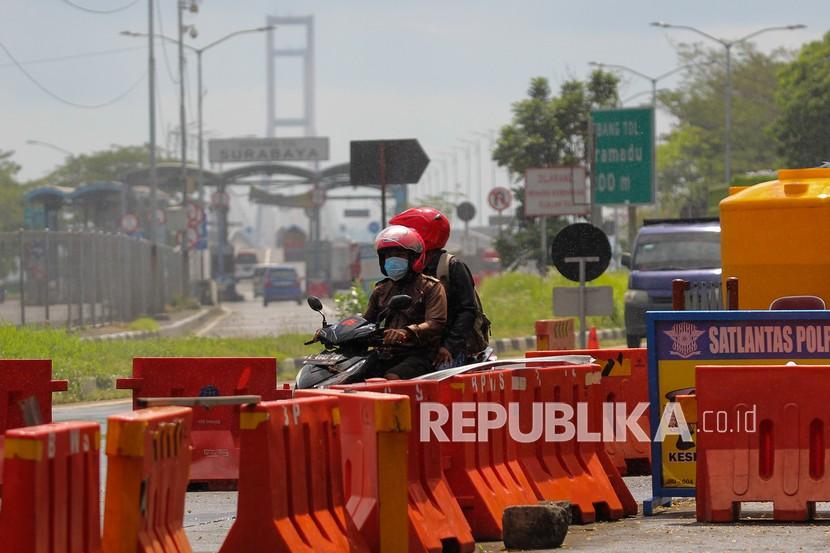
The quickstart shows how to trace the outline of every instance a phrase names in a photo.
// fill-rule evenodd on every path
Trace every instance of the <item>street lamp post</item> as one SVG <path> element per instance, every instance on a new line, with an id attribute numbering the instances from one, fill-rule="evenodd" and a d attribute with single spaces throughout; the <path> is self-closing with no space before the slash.
<path id="1" fill-rule="evenodd" d="M 76 154 L 66 149 L 49 142 L 39 140 L 29 139 L 25 141 L 27 144 L 45 147 L 62 153 L 66 155 L 70 158 L 76 157 Z M 75 177 L 77 184 L 80 184 L 81 176 L 81 167 L 79 163 Z"/>
<path id="2" fill-rule="evenodd" d="M 785 30 L 797 30 L 807 27 L 802 24 L 766 27 L 734 40 L 727 40 L 718 38 L 694 27 L 685 25 L 675 25 L 659 21 L 650 23 L 652 26 L 670 29 L 681 29 L 690 31 L 718 43 L 724 47 L 726 55 L 725 120 L 725 181 L 728 186 L 731 182 L 731 104 L 732 94 L 731 71 L 731 51 L 733 46 L 743 43 L 754 37 L 766 32 Z"/>
<path id="3" fill-rule="evenodd" d="M 204 161 L 203 135 L 204 131 L 203 124 L 203 98 L 204 94 L 202 73 L 202 55 L 206 51 L 233 37 L 244 34 L 263 32 L 274 29 L 275 26 L 260 27 L 240 30 L 228 34 L 201 48 L 194 47 L 185 43 L 181 43 L 183 47 L 195 53 L 197 57 L 197 77 L 198 99 L 197 103 L 198 119 L 198 162 L 199 166 L 198 183 L 199 200 L 204 202 L 204 183 L 203 179 Z M 139 33 L 127 31 L 122 31 L 122 35 L 134 37 L 140 37 L 147 36 L 143 33 Z M 179 41 L 164 35 L 156 34 L 156 37 L 178 45 Z"/>
<path id="4" fill-rule="evenodd" d="M 198 159 L 199 171 L 197 177 L 198 194 L 200 203 L 204 203 L 204 143 L 203 136 L 204 132 L 203 103 L 204 92 L 203 83 L 202 58 L 203 53 L 233 37 L 244 34 L 257 33 L 272 30 L 276 26 L 266 26 L 234 31 L 212 42 L 201 48 L 197 48 L 175 39 L 164 35 L 156 34 L 155 37 L 178 45 L 195 53 L 197 58 L 197 79 L 198 97 L 197 101 L 198 119 Z M 133 37 L 151 37 L 154 35 L 122 30 L 121 35 Z M 151 147 L 153 164 L 151 166 L 151 180 L 155 183 L 153 175 L 155 168 L 154 159 L 154 149 Z M 224 249 L 219 254 L 223 260 Z M 184 126 L 182 126 L 182 134 L 184 134 Z M 184 161 L 184 151 L 182 157 Z"/>

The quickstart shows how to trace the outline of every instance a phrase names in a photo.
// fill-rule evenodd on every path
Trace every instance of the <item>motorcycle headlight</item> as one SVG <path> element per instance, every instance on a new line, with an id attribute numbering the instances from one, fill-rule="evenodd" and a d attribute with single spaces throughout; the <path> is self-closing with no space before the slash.
<path id="1" fill-rule="evenodd" d="M 624 297 L 624 303 L 648 303 L 648 293 L 644 290 L 629 289 L 625 292 Z"/>

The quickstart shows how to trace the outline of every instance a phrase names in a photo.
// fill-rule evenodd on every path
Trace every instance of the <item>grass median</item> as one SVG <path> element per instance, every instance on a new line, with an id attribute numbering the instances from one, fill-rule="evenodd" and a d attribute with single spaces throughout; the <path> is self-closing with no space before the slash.
<path id="1" fill-rule="evenodd" d="M 534 324 L 536 320 L 553 318 L 552 291 L 554 286 L 578 286 L 578 284 L 564 278 L 556 270 L 551 270 L 547 277 L 543 278 L 537 274 L 517 273 L 507 273 L 485 279 L 479 289 L 485 312 L 492 323 L 493 338 L 510 338 L 534 335 L 535 329 Z M 628 271 L 617 271 L 606 273 L 590 283 L 591 286 L 609 286 L 613 287 L 614 303 L 614 315 L 605 317 L 588 317 L 587 326 L 595 326 L 599 329 L 604 328 L 619 328 L 624 326 L 623 296 L 627 288 Z M 578 328 L 578 320 L 574 328 Z"/>
<path id="2" fill-rule="evenodd" d="M 9 325 L 0 327 L 0 356 L 5 359 L 53 359 L 53 379 L 69 379 L 69 391 L 52 395 L 54 402 L 61 403 L 130 397 L 130 392 L 114 389 L 116 377 L 131 375 L 132 357 L 243 357 L 275 357 L 279 359 L 300 357 L 318 351 L 319 347 L 304 346 L 303 342 L 310 338 L 305 334 L 292 334 L 275 337 L 247 338 L 202 338 L 196 337 L 96 342 L 85 340 L 64 330 L 32 328 L 19 328 Z M 291 378 L 292 368 L 283 378 Z"/>

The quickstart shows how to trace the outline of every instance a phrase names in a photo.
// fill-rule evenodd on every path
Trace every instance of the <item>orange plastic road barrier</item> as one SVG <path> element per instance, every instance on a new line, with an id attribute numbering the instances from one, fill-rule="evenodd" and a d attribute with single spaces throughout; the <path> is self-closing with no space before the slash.
<path id="1" fill-rule="evenodd" d="M 830 365 L 778 366 L 745 366 L 697 366 L 696 371 L 697 425 L 696 507 L 698 521 L 730 522 L 740 518 L 741 502 L 773 502 L 774 519 L 782 521 L 802 521 L 815 518 L 816 502 L 830 501 L 830 416 L 827 409 L 827 398 L 830 393 Z"/>
<path id="2" fill-rule="evenodd" d="M 0 550 L 12 552 L 41 553 L 97 553 L 101 552 L 99 486 L 100 431 L 98 423 L 86 422 L 61 422 L 11 430 L 6 433 L 4 474 L 5 486 L 0 517 Z"/>
<path id="3" fill-rule="evenodd" d="M 260 395 L 263 401 L 290 398 L 290 389 L 277 389 L 276 370 L 276 360 L 272 358 L 133 358 L 133 377 L 118 379 L 116 385 L 118 389 L 133 389 L 134 408 L 138 407 L 135 399 L 150 397 L 184 397 L 205 396 Z M 239 469 L 239 420 L 240 406 L 220 406 L 209 409 L 202 407 L 193 408 L 191 483 L 203 485 L 211 489 L 235 489 Z"/>
<path id="4" fill-rule="evenodd" d="M 566 441 L 549 440 L 544 435 L 534 442 L 517 444 L 520 464 L 540 499 L 565 499 L 571 502 L 574 522 L 589 523 L 598 519 L 613 520 L 638 513 L 636 502 L 599 441 L 580 441 L 577 434 Z M 532 403 L 553 402 L 569 405 L 573 409 L 575 430 L 582 424 L 588 432 L 596 433 L 602 430 L 602 395 L 599 386 L 600 371 L 597 365 L 518 369 L 512 372 L 513 400 L 519 404 L 520 430 L 524 433 L 531 432 L 533 424 Z M 579 402 L 586 403 L 585 410 L 589 417 L 587 422 L 579 423 L 580 413 L 578 406 Z M 555 428 L 558 433 L 564 432 L 564 428 Z"/>
<path id="5" fill-rule="evenodd" d="M 357 530 L 345 514 L 339 435 L 340 415 L 337 398 L 321 396 L 263 403 L 245 407 L 241 414 L 241 457 L 237 516 L 219 553 L 249 553 L 253 551 L 317 553 L 354 552 L 369 552 Z"/>
<path id="6" fill-rule="evenodd" d="M 190 553 L 191 549 L 183 528 L 184 511 L 190 461 L 190 430 L 193 412 L 187 407 L 155 407 L 126 413 L 109 417 L 106 451 L 108 461 L 103 536 L 103 553 Z"/>
<path id="7" fill-rule="evenodd" d="M 518 463 L 515 443 L 509 439 L 507 426 L 493 429 L 483 429 L 487 439 L 478 440 L 478 429 L 483 426 L 484 420 L 478 417 L 476 403 L 495 403 L 507 405 L 507 401 L 512 395 L 511 371 L 500 371 L 458 375 L 439 382 L 439 402 L 451 408 L 454 403 L 469 403 L 473 408 L 464 413 L 468 433 L 476 435 L 471 442 L 452 438 L 452 414 L 444 428 L 449 441 L 441 444 L 446 478 L 464 513 L 476 540 L 499 540 L 502 534 L 502 517 L 504 509 L 514 505 L 535 504 L 538 500 L 530 483 Z"/>
<path id="8" fill-rule="evenodd" d="M 569 350 L 575 348 L 574 320 L 571 318 L 555 319 L 538 320 L 535 322 L 536 350 Z"/>
<path id="9" fill-rule="evenodd" d="M 626 413 L 632 413 L 639 403 L 649 403 L 648 390 L 648 381 L 647 350 L 643 348 L 615 348 L 611 349 L 596 349 L 574 350 L 567 352 L 574 355 L 591 355 L 602 370 L 602 378 L 599 385 L 605 402 L 614 403 L 626 403 Z M 651 448 L 649 442 L 641 442 L 629 433 L 625 442 L 606 442 L 605 447 L 607 453 L 621 474 L 626 475 L 646 475 L 651 473 Z M 649 410 L 638 419 L 638 424 L 646 434 L 650 436 Z M 560 354 L 554 351 L 526 352 L 526 357 L 534 357 Z"/>
<path id="10" fill-rule="evenodd" d="M 341 420 L 339 429 L 344 482 L 344 493 L 347 513 L 365 541 L 370 551 L 377 552 L 407 553 L 408 549 L 407 449 L 411 424 L 410 398 L 401 395 L 337 390 L 302 390 L 295 392 L 295 397 L 334 396 L 338 401 Z"/>
<path id="11" fill-rule="evenodd" d="M 3 448 L 3 433 L 7 430 L 32 425 L 31 421 L 25 421 L 20 403 L 28 398 L 32 397 L 36 399 L 39 410 L 39 419 L 35 424 L 52 422 L 52 393 L 69 389 L 67 380 L 52 380 L 52 360 L 0 360 L 0 453 Z M 3 458 L 0 454 L 0 475 L 2 475 Z"/>
<path id="12" fill-rule="evenodd" d="M 455 551 L 461 553 L 472 553 L 475 549 L 475 543 L 466 519 L 443 474 L 440 447 L 436 441 L 421 441 L 419 409 L 423 402 L 438 402 L 438 382 L 413 380 L 373 382 L 339 387 L 346 390 L 369 391 L 405 395 L 409 397 L 411 409 L 411 428 L 408 446 L 408 486 L 409 546 L 410 552 L 440 553 L 444 551 Z"/>

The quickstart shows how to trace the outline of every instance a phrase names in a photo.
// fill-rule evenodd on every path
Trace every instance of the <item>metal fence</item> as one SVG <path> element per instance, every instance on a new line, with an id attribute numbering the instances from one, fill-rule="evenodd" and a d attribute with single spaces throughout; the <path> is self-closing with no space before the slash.
<path id="1" fill-rule="evenodd" d="M 98 232 L 22 231 L 0 233 L 0 276 L 3 286 L 0 320 L 17 324 L 45 323 L 54 326 L 70 327 L 131 320 L 162 311 L 165 304 L 182 295 L 182 257 L 180 252 L 168 246 L 154 246 L 148 241 L 123 235 Z"/>

